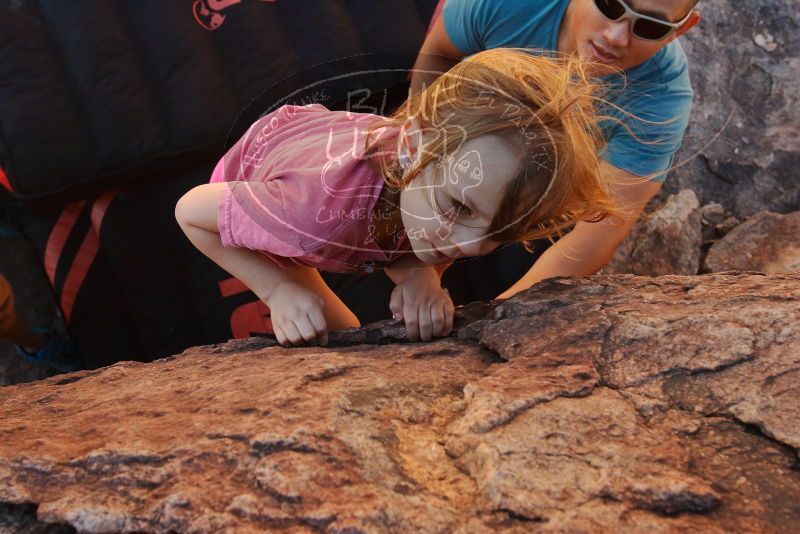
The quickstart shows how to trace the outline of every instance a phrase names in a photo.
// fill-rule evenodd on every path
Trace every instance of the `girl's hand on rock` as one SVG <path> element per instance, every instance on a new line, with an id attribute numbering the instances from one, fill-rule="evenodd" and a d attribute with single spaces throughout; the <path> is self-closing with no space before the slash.
<path id="1" fill-rule="evenodd" d="M 273 290 L 266 303 L 270 309 L 273 328 L 278 341 L 283 347 L 326 345 L 328 341 L 327 326 L 323 311 L 325 303 L 323 299 L 313 291 L 299 284 L 292 282 L 284 282 Z"/>
<path id="2" fill-rule="evenodd" d="M 413 341 L 421 340 L 428 341 L 434 338 L 446 336 L 452 331 L 454 312 L 454 306 L 447 290 L 442 288 L 439 276 L 435 269 L 429 267 L 417 269 L 396 286 L 391 295 L 390 308 L 396 320 L 405 320 L 408 338 Z"/>

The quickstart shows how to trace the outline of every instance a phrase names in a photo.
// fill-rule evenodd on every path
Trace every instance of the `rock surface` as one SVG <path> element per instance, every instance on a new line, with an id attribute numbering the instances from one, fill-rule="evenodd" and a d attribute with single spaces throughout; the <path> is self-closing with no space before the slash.
<path id="1" fill-rule="evenodd" d="M 700 208 L 702 231 L 702 237 L 703 245 L 709 245 L 719 240 L 742 222 L 738 219 L 730 215 L 725 211 L 723 206 L 718 203 L 710 203 Z"/>
<path id="2" fill-rule="evenodd" d="M 719 202 L 740 219 L 765 209 L 783 213 L 800 210 L 800 87 L 796 74 L 800 69 L 800 33 L 797 22 L 800 0 L 703 0 L 698 6 L 703 18 L 699 25 L 680 39 L 690 61 L 690 71 L 695 97 L 690 125 L 682 148 L 675 159 L 675 165 L 689 159 L 687 164 L 673 171 L 666 181 L 665 193 L 673 193 L 686 188 L 694 189 L 702 203 Z"/>
<path id="3" fill-rule="evenodd" d="M 718 272 L 730 270 L 744 270 L 768 273 L 783 273 L 800 271 L 800 211 L 784 215 L 765 211 L 757 214 L 732 230 L 723 238 L 712 245 L 706 258 L 705 267 L 708 272 Z"/>
<path id="4" fill-rule="evenodd" d="M 464 308 L 453 337 L 428 343 L 394 343 L 404 332 L 392 322 L 334 335 L 331 348 L 283 349 L 262 338 L 197 348 L 148 364 L 130 362 L 0 389 L 0 513 L 7 528 L 43 532 L 47 522 L 86 532 L 530 532 L 694 532 L 791 531 L 800 521 L 800 470 L 800 276 L 729 273 L 690 277 L 645 278 L 621 276 L 549 280 L 506 302 Z"/>
<path id="5" fill-rule="evenodd" d="M 698 199 L 692 190 L 682 190 L 678 194 L 669 196 L 665 203 L 652 212 L 641 216 L 628 237 L 618 248 L 609 264 L 602 271 L 606 274 L 631 274 L 657 276 L 673 274 L 684 275 L 698 274 L 700 264 L 702 233 L 701 220 Z"/>

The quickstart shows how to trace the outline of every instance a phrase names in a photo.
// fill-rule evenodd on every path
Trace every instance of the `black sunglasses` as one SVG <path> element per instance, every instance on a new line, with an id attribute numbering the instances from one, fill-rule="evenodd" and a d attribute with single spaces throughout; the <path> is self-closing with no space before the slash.
<path id="1" fill-rule="evenodd" d="M 693 10 L 688 13 L 682 20 L 676 23 L 669 22 L 650 16 L 639 13 L 630 8 L 623 0 L 594 0 L 596 6 L 601 13 L 608 19 L 612 21 L 617 21 L 626 19 L 631 21 L 631 30 L 632 34 L 639 38 L 647 40 L 657 41 L 665 38 L 671 34 L 687 21 Z"/>

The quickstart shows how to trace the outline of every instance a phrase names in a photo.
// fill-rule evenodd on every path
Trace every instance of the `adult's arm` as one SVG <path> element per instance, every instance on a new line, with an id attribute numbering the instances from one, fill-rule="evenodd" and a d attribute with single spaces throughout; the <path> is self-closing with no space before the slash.
<path id="1" fill-rule="evenodd" d="M 416 94 L 432 83 L 435 79 L 458 63 L 466 54 L 457 48 L 447 34 L 444 23 L 444 14 L 441 13 L 428 34 L 421 48 L 412 72 L 411 87 L 411 94 Z"/>
<path id="2" fill-rule="evenodd" d="M 602 172 L 611 173 L 615 183 L 611 188 L 612 195 L 617 203 L 625 209 L 625 215 L 621 223 L 606 219 L 597 223 L 580 222 L 566 235 L 540 257 L 526 274 L 510 288 L 497 297 L 500 299 L 506 299 L 542 280 L 558 276 L 587 276 L 595 273 L 604 267 L 609 262 L 618 246 L 626 239 L 638 218 L 647 204 L 658 192 L 662 186 L 661 182 L 650 181 L 636 183 L 640 178 L 603 161 Z"/>

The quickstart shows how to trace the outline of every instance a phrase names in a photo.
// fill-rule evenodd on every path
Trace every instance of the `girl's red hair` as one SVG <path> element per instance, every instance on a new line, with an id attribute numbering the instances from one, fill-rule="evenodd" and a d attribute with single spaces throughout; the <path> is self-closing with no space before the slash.
<path id="1" fill-rule="evenodd" d="M 515 143 L 525 154 L 520 174 L 509 184 L 489 231 L 490 238 L 501 243 L 555 237 L 579 221 L 597 222 L 607 217 L 622 215 L 611 199 L 607 183 L 602 176 L 599 154 L 604 144 L 595 109 L 602 87 L 590 78 L 590 65 L 574 57 L 562 58 L 527 50 L 498 48 L 481 52 L 459 63 L 432 83 L 425 91 L 411 97 L 391 116 L 370 126 L 367 153 L 397 154 L 397 136 L 372 136 L 379 129 L 400 132 L 412 117 L 425 134 L 423 150 L 412 168 L 400 170 L 395 158 L 374 158 L 389 184 L 400 189 L 411 183 L 428 163 L 443 164 L 468 139 L 487 134 L 501 135 Z"/>

